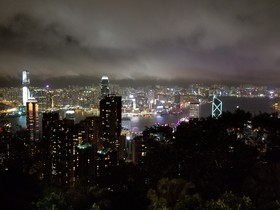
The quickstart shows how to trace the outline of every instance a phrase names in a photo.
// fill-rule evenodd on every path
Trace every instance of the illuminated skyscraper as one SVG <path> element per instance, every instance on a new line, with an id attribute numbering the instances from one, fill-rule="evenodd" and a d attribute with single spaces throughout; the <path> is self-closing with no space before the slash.
<path id="1" fill-rule="evenodd" d="M 102 143 L 100 140 L 100 117 L 98 116 L 90 116 L 92 117 L 87 117 L 84 121 L 80 121 L 80 125 L 81 123 L 85 129 L 86 136 L 84 140 L 85 140 L 85 142 L 92 144 L 96 148 L 101 149 L 102 147 Z"/>
<path id="2" fill-rule="evenodd" d="M 109 78 L 107 76 L 103 76 L 101 79 L 100 85 L 101 91 L 101 97 L 103 98 L 107 96 L 108 96 L 109 92 Z"/>
<path id="3" fill-rule="evenodd" d="M 45 167 L 44 168 L 44 177 L 46 182 L 52 181 L 50 182 L 62 186 L 70 186 L 80 179 L 89 181 L 94 175 L 94 156 L 95 146 L 87 142 L 87 138 L 89 134 L 87 131 L 87 120 L 82 121 L 78 124 L 74 124 L 74 120 L 66 119 L 60 120 L 59 113 L 57 112 L 51 112 L 49 113 L 43 113 L 43 120 L 42 118 L 43 126 L 43 151 Z"/>
<path id="4" fill-rule="evenodd" d="M 117 151 L 118 149 L 120 137 L 121 129 L 121 96 L 112 95 L 108 95 L 108 96 L 100 100 L 100 108 L 101 130 L 101 137 L 104 149 L 116 150 Z"/>
<path id="5" fill-rule="evenodd" d="M 212 116 L 213 118 L 217 118 L 221 116 L 222 114 L 222 101 L 219 99 L 214 95 L 213 97 L 212 104 Z"/>
<path id="6" fill-rule="evenodd" d="M 39 137 L 39 107 L 36 99 L 33 98 L 28 100 L 26 104 L 26 123 L 27 129 L 29 136 L 30 149 L 32 154 L 38 153 L 39 147 L 38 149 Z"/>
<path id="7" fill-rule="evenodd" d="M 195 103 L 197 102 L 192 102 L 191 104 L 190 102 L 189 109 L 189 118 L 192 119 L 198 119 L 200 116 L 200 104 L 199 102 Z"/>
<path id="8" fill-rule="evenodd" d="M 42 122 L 42 156 L 44 164 L 44 172 L 43 170 L 44 175 L 44 179 L 48 182 L 51 180 L 52 174 L 52 155 L 51 151 L 52 151 L 53 142 L 56 142 L 57 137 L 56 133 L 60 120 L 59 113 L 57 112 L 46 112 L 48 113 L 43 113 Z"/>
<path id="9" fill-rule="evenodd" d="M 12 126 L 11 122 L 5 120 L 1 120 L 0 123 L 0 170 L 4 168 L 7 169 L 7 166 L 9 161 L 11 149 L 10 146 L 11 146 L 12 132 Z"/>
<path id="10" fill-rule="evenodd" d="M 75 176 L 75 180 L 81 179 L 81 180 L 89 182 L 93 179 L 95 175 L 94 162 L 94 147 L 89 143 L 81 143 L 83 144 L 79 144 L 75 149 L 76 149 L 76 165 L 75 163 L 76 169 Z"/>
<path id="11" fill-rule="evenodd" d="M 51 181 L 59 186 L 63 186 L 70 185 L 74 182 L 75 164 L 73 160 L 75 153 L 75 144 L 73 139 L 75 130 L 74 125 L 74 120 L 64 119 L 59 121 L 52 133 L 52 138 L 50 143 L 51 145 Z"/>
<path id="12" fill-rule="evenodd" d="M 47 91 L 48 90 L 39 88 L 34 90 L 33 89 L 32 96 L 32 97 L 36 98 L 36 99 L 38 102 L 39 108 L 39 112 L 46 111 L 47 105 Z"/>
<path id="13" fill-rule="evenodd" d="M 25 107 L 27 102 L 27 101 L 30 97 L 30 93 L 29 88 L 30 82 L 29 71 L 25 70 L 23 70 L 22 75 L 22 86 L 23 84 L 22 91 L 22 103 Z"/>

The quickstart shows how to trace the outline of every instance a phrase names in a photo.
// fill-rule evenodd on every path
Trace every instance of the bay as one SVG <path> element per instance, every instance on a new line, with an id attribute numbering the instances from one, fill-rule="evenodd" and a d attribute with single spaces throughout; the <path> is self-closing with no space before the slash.
<path id="1" fill-rule="evenodd" d="M 266 97 L 260 98 L 224 97 L 219 98 L 222 102 L 223 111 L 235 112 L 236 108 L 238 107 L 244 111 L 252 113 L 253 115 L 257 115 L 260 113 L 271 113 L 275 112 L 272 106 L 274 103 L 279 101 L 279 98 L 270 98 Z M 158 115 L 150 117 L 143 117 L 141 116 L 131 117 L 131 122 L 130 120 L 132 130 L 138 132 L 143 131 L 146 127 L 150 127 L 156 123 L 163 124 L 168 124 L 171 126 L 175 126 L 182 117 L 188 117 L 188 111 L 175 115 L 170 114 L 164 115 Z M 17 129 L 26 127 L 26 116 L 19 116 L 21 117 L 4 118 L 12 123 L 13 130 L 17 130 Z M 211 112 L 212 104 L 210 103 L 206 103 L 201 105 L 200 113 L 200 117 L 207 117 L 211 116 Z M 76 116 L 75 123 L 77 123 L 89 116 L 86 112 L 80 111 L 76 112 Z M 211 97 L 207 100 L 211 101 Z M 40 118 L 40 125 L 41 123 L 41 116 Z"/>

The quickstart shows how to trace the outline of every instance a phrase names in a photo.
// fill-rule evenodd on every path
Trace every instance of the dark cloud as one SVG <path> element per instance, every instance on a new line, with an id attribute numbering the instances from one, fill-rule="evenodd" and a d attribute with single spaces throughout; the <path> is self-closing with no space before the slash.
<path id="1" fill-rule="evenodd" d="M 233 1 L 215 0 L 211 1 L 201 0 L 153 0 L 149 1 L 131 0 L 124 0 L 114 1 L 108 0 L 56 1 L 52 0 L 48 1 L 28 0 L 21 1 L 11 0 L 0 0 L 0 69 L 5 81 L 17 78 L 23 68 L 29 69 L 33 78 L 42 81 L 50 80 L 59 82 L 64 78 L 75 78 L 81 82 L 107 75 L 114 80 L 124 81 L 175 81 L 188 81 L 249 82 L 259 84 L 278 84 L 280 51 L 279 41 L 280 31 L 278 26 L 280 2 L 276 0 L 239 0 Z"/>

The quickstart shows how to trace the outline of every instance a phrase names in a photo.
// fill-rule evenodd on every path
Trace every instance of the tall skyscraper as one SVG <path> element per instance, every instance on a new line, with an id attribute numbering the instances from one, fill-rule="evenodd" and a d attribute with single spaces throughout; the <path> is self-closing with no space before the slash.
<path id="1" fill-rule="evenodd" d="M 119 144 L 119 140 L 121 131 L 121 96 L 112 95 L 108 95 L 108 96 L 100 100 L 100 108 L 101 130 L 101 137 L 103 145 L 104 148 L 108 148 L 112 150 L 117 150 Z"/>
<path id="2" fill-rule="evenodd" d="M 56 141 L 57 136 L 55 135 L 60 120 L 58 112 L 46 112 L 48 113 L 43 113 L 42 122 L 42 158 L 44 163 L 43 172 L 43 176 L 45 181 L 48 182 L 51 180 L 52 174 L 52 158 L 51 147 L 53 146 L 53 142 L 57 142 Z"/>
<path id="3" fill-rule="evenodd" d="M 222 101 L 219 99 L 214 95 L 213 94 L 212 105 L 212 116 L 213 118 L 217 118 L 221 116 L 222 114 Z"/>
<path id="4" fill-rule="evenodd" d="M 38 102 L 39 106 L 39 110 L 40 112 L 44 111 L 42 112 L 46 111 L 47 105 L 47 91 L 48 90 L 39 88 L 34 90 L 33 90 L 32 95 Z"/>
<path id="5" fill-rule="evenodd" d="M 100 85 L 101 91 L 101 97 L 103 98 L 107 96 L 108 96 L 109 92 L 109 78 L 107 76 L 103 76 L 101 79 Z"/>
<path id="6" fill-rule="evenodd" d="M 189 118 L 192 119 L 199 119 L 200 117 L 200 103 L 198 102 L 191 102 L 189 106 Z"/>
<path id="7" fill-rule="evenodd" d="M 84 124 L 86 135 L 85 142 L 92 144 L 95 148 L 100 149 L 102 148 L 102 143 L 100 140 L 100 117 L 98 116 L 90 116 L 92 117 L 87 117 L 85 120 L 80 122 L 80 124 Z"/>
<path id="8" fill-rule="evenodd" d="M 11 148 L 12 132 L 12 126 L 11 122 L 5 120 L 1 120 L 0 123 L 0 170 L 5 168 L 6 169 L 9 161 L 11 149 L 10 146 Z"/>
<path id="9" fill-rule="evenodd" d="M 33 141 L 38 142 L 39 140 L 39 107 L 36 99 L 32 98 L 29 98 L 26 104 L 26 124 L 29 135 L 30 141 Z"/>
<path id="10" fill-rule="evenodd" d="M 26 106 L 27 101 L 30 97 L 30 93 L 29 88 L 30 82 L 29 71 L 25 70 L 23 70 L 22 73 L 22 86 L 23 84 L 22 91 L 22 105 L 25 106 Z"/>
<path id="11" fill-rule="evenodd" d="M 89 182 L 92 181 L 95 176 L 95 166 L 94 161 L 95 157 L 94 154 L 95 150 L 93 145 L 89 143 L 81 143 L 83 144 L 79 144 L 75 149 L 76 149 L 76 162 L 75 167 L 76 165 L 75 180 L 81 179 L 79 180 L 81 180 Z"/>
<path id="12" fill-rule="evenodd" d="M 60 120 L 58 112 L 52 112 L 50 113 L 44 113 L 42 121 L 43 121 L 43 141 L 45 165 L 44 175 L 45 181 L 61 186 L 70 186 L 80 179 L 90 181 L 94 176 L 95 169 L 94 168 L 94 158 L 95 146 L 88 142 L 90 133 L 87 129 L 88 127 L 87 120 L 82 121 L 78 124 L 74 124 L 74 120 L 66 119 Z"/>
<path id="13" fill-rule="evenodd" d="M 55 184 L 62 186 L 70 185 L 74 182 L 75 166 L 74 158 L 75 154 L 75 144 L 73 139 L 75 130 L 74 125 L 74 120 L 63 119 L 59 121 L 52 134 L 53 137 L 51 143 L 51 181 Z"/>

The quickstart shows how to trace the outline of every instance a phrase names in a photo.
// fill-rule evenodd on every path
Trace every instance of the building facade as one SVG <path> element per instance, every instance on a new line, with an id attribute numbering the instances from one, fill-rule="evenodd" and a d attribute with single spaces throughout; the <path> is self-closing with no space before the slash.
<path id="1" fill-rule="evenodd" d="M 191 102 L 189 106 L 189 118 L 192 119 L 199 119 L 200 117 L 200 103 L 198 102 Z"/>
<path id="2" fill-rule="evenodd" d="M 67 119 L 65 118 L 61 120 L 57 112 L 43 113 L 43 133 L 42 138 L 44 150 L 45 174 L 45 180 L 59 186 L 71 186 L 79 179 L 88 181 L 91 181 L 95 175 L 95 156 L 96 146 L 91 142 L 93 133 L 95 133 L 97 128 L 92 128 L 95 124 L 90 124 L 91 120 L 87 119 L 77 124 L 74 124 L 74 120 Z"/>
<path id="3" fill-rule="evenodd" d="M 108 96 L 109 92 L 109 78 L 107 76 L 103 76 L 101 79 L 100 85 L 101 91 L 101 98 L 103 98 L 107 96 Z"/>
<path id="4" fill-rule="evenodd" d="M 25 106 L 27 102 L 30 97 L 30 89 L 29 91 L 30 80 L 29 71 L 25 70 L 23 70 L 22 73 L 22 105 Z"/>
<path id="5" fill-rule="evenodd" d="M 39 141 L 39 106 L 36 99 L 32 98 L 33 99 L 29 98 L 26 104 L 26 122 L 27 130 L 29 133 L 29 139 L 31 143 L 38 143 Z M 33 146 L 37 147 L 35 144 Z M 32 149 L 37 149 L 35 148 L 34 148 Z"/>
<path id="6" fill-rule="evenodd" d="M 108 95 L 108 96 L 100 100 L 100 121 L 101 119 L 100 135 L 103 146 L 106 149 L 114 150 L 118 150 L 119 143 L 121 131 L 121 109 L 122 107 L 121 96 L 112 95 Z"/>

